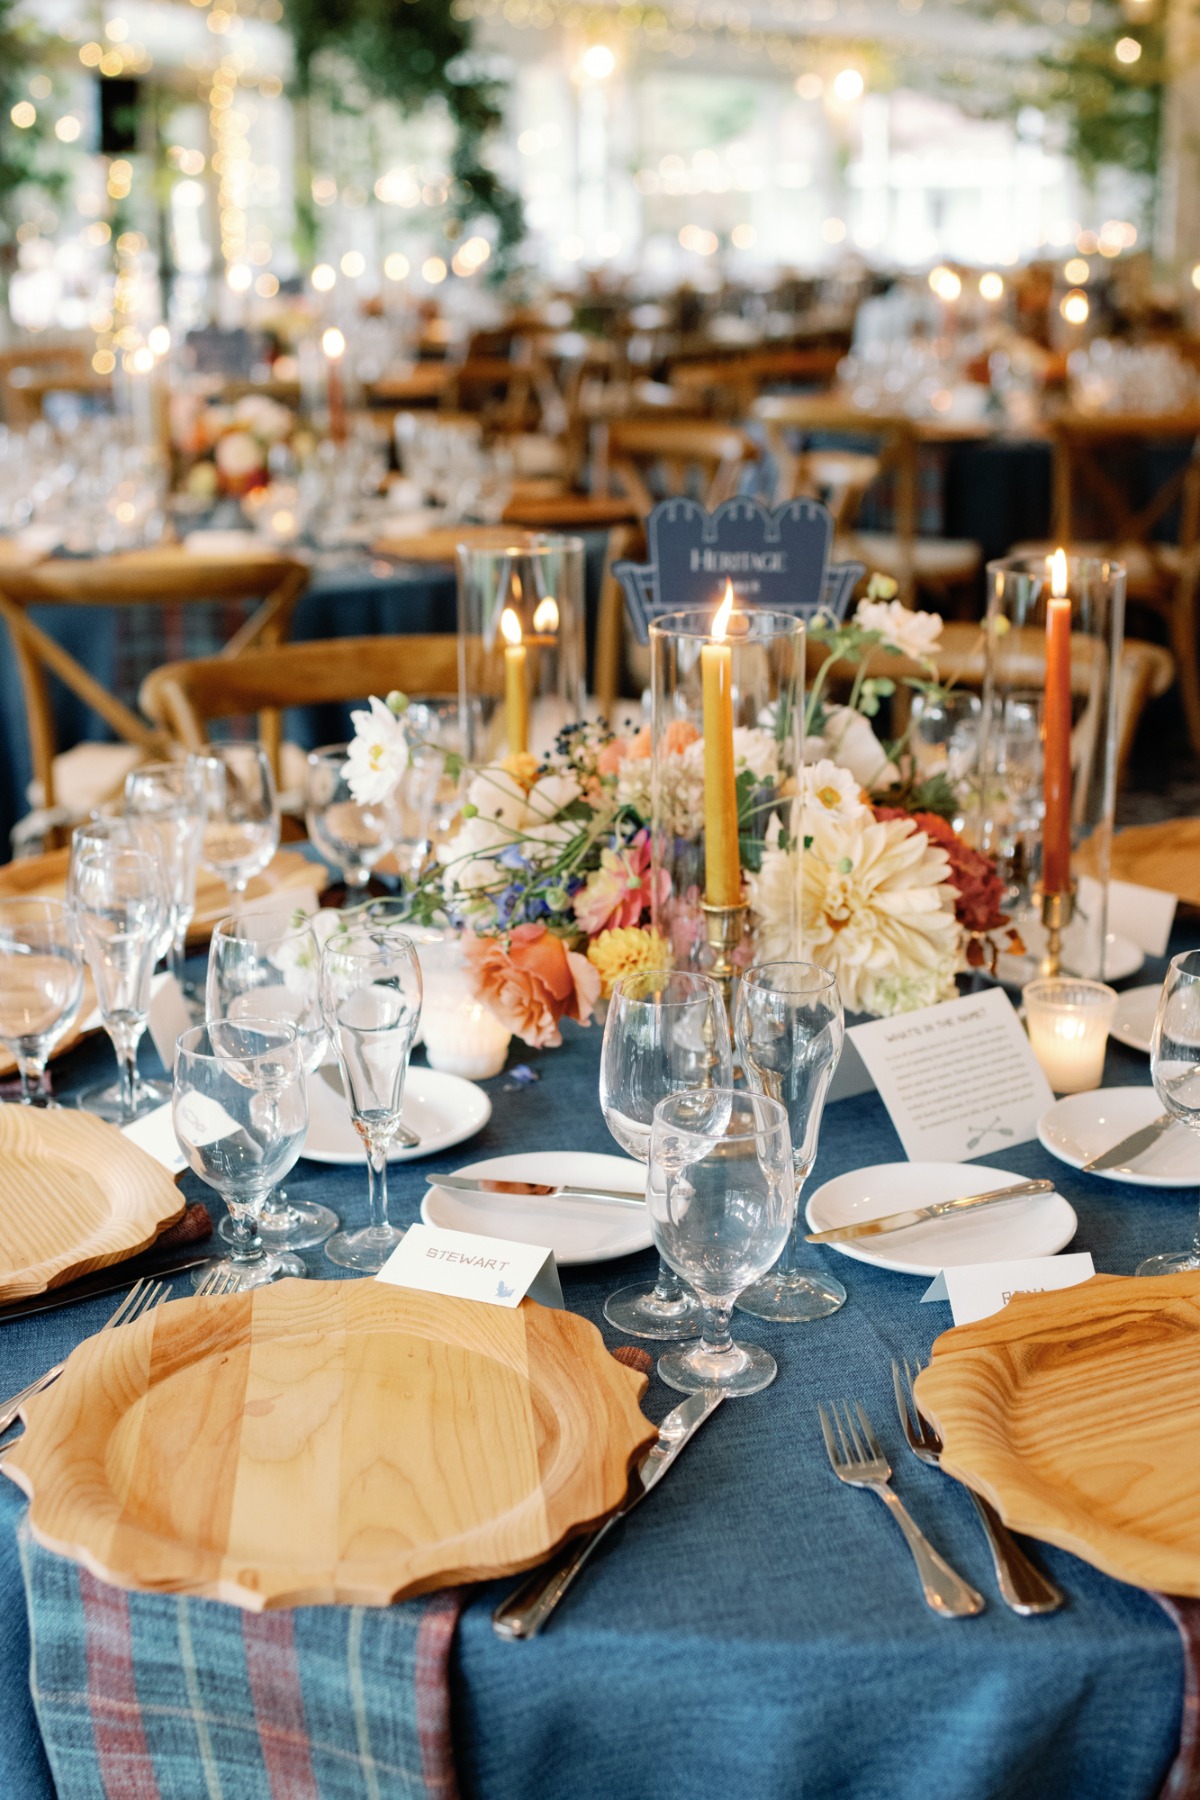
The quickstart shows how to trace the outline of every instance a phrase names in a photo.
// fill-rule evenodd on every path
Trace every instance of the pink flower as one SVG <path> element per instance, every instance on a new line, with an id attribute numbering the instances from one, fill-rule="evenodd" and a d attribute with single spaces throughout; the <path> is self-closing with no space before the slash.
<path id="1" fill-rule="evenodd" d="M 582 929 L 592 938 L 602 931 L 635 926 L 651 908 L 653 899 L 664 900 L 669 889 L 669 876 L 666 870 L 659 871 L 659 892 L 654 895 L 649 832 L 643 828 L 623 850 L 605 849 L 601 855 L 601 867 L 590 875 L 584 887 L 574 895 L 573 909 Z"/>
<path id="2" fill-rule="evenodd" d="M 616 737 L 601 748 L 597 756 L 596 763 L 597 773 L 602 776 L 615 776 L 619 771 L 620 765 L 629 753 L 630 741 L 621 737 Z"/>
<path id="3" fill-rule="evenodd" d="M 600 975 L 587 959 L 572 951 L 542 924 L 519 925 L 509 935 L 507 949 L 501 939 L 465 933 L 463 947 L 476 997 L 486 1004 L 510 1031 L 531 1047 L 554 1047 L 562 1043 L 559 1021 L 565 1016 L 586 1025 L 600 993 Z"/>

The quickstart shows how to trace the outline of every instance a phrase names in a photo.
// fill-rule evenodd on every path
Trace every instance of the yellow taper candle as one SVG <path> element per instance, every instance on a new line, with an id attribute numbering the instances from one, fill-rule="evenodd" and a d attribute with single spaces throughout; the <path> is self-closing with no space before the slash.
<path id="1" fill-rule="evenodd" d="M 511 607 L 506 607 L 501 616 L 501 631 L 506 641 L 504 654 L 505 668 L 506 722 L 509 755 L 523 754 L 528 750 L 529 711 L 526 669 L 527 652 L 522 640 L 520 619 Z"/>
<path id="2" fill-rule="evenodd" d="M 713 906 L 734 906 L 740 904 L 742 894 L 733 739 L 732 650 L 725 640 L 734 599 L 731 581 L 727 583 L 725 595 L 713 622 L 713 642 L 704 645 L 701 652 L 703 700 L 706 901 Z"/>

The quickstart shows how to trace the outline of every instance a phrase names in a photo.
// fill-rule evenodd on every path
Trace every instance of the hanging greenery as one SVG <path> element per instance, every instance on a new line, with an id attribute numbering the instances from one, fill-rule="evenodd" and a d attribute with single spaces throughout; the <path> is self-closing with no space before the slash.
<path id="1" fill-rule="evenodd" d="M 445 106 L 455 131 L 447 214 L 458 227 L 481 215 L 494 219 L 498 231 L 492 268 L 502 274 L 524 234 L 520 198 L 501 180 L 487 161 L 487 145 L 503 122 L 501 85 L 471 56 L 471 25 L 455 16 L 447 0 L 286 0 L 285 20 L 294 44 L 296 61 L 295 92 L 299 101 L 310 99 L 319 84 L 321 59 L 329 54 L 348 60 L 371 96 L 393 102 L 402 112 L 414 115 L 436 100 Z"/>

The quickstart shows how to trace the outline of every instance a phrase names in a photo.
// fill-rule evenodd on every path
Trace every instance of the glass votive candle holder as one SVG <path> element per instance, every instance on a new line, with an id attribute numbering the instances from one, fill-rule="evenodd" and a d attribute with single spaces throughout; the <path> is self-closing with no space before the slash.
<path id="1" fill-rule="evenodd" d="M 1055 1093 L 1068 1094 L 1094 1089 L 1101 1085 L 1107 1039 L 1118 996 L 1113 988 L 1095 981 L 1063 978 L 1038 980 L 1023 987 L 1022 994 L 1028 1034 L 1035 1055 Z"/>

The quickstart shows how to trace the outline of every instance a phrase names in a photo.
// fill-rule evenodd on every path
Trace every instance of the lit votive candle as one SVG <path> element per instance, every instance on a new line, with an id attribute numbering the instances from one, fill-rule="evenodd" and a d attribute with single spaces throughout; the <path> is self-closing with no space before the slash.
<path id="1" fill-rule="evenodd" d="M 511 1034 L 487 1007 L 470 998 L 457 1004 L 427 1009 L 422 1020 L 425 1048 L 429 1065 L 436 1070 L 475 1080 L 484 1080 L 499 1074 L 505 1065 Z"/>
<path id="2" fill-rule="evenodd" d="M 1047 979 L 1027 984 L 1022 995 L 1030 1043 L 1053 1091 L 1064 1095 L 1097 1088 L 1101 1084 L 1107 1039 L 1118 996 L 1110 986 L 1082 979 Z"/>

